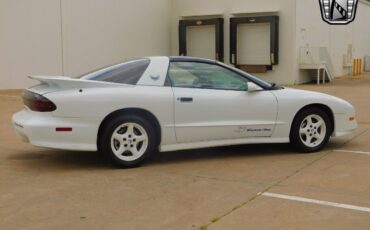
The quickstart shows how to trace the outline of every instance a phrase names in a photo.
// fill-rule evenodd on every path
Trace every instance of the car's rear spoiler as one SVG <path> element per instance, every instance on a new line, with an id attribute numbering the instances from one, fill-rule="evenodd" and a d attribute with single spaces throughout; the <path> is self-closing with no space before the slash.
<path id="1" fill-rule="evenodd" d="M 32 87 L 28 89 L 37 93 L 42 94 L 63 90 L 76 89 L 91 88 L 114 87 L 132 87 L 132 85 L 121 84 L 101 81 L 97 81 L 67 77 L 63 76 L 29 76 L 30 79 L 36 80 L 40 82 L 41 84 Z"/>

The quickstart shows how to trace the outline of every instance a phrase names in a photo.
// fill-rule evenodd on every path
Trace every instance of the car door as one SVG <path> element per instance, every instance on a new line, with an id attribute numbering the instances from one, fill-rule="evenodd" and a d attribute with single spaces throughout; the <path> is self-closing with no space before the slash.
<path id="1" fill-rule="evenodd" d="M 269 91 L 247 92 L 247 78 L 218 64 L 180 61 L 174 61 L 170 63 L 168 76 L 171 82 L 174 95 L 174 111 L 176 136 L 179 143 L 247 138 L 254 137 L 271 137 L 274 128 L 277 112 L 277 102 L 275 96 Z"/>

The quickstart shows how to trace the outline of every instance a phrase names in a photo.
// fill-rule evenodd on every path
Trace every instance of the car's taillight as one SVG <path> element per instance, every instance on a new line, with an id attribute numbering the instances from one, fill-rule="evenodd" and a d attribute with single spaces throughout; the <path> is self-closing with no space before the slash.
<path id="1" fill-rule="evenodd" d="M 30 110 L 40 112 L 50 112 L 56 110 L 56 105 L 48 99 L 41 95 L 31 92 L 27 90 L 24 90 L 22 94 L 22 97 L 24 105 L 26 105 Z"/>

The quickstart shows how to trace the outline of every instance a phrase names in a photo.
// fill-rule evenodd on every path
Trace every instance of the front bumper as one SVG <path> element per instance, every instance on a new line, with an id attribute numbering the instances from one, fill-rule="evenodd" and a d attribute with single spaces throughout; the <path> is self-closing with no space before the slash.
<path id="1" fill-rule="evenodd" d="M 334 137 L 338 137 L 352 134 L 354 131 L 358 126 L 357 121 L 355 120 L 349 120 L 350 117 L 354 117 L 355 116 L 354 113 L 347 113 L 343 114 L 335 114 L 335 128 L 332 136 Z"/>
<path id="2" fill-rule="evenodd" d="M 56 117 L 49 113 L 34 112 L 25 109 L 13 115 L 12 122 L 16 133 L 19 139 L 23 141 L 28 142 L 36 146 L 52 148 L 58 149 L 90 151 L 96 151 L 97 147 L 96 143 L 97 139 L 97 131 L 98 129 L 97 122 L 87 120 L 83 120 L 80 118 L 74 118 Z M 74 129 L 70 132 L 56 132 L 56 127 L 71 127 Z"/>

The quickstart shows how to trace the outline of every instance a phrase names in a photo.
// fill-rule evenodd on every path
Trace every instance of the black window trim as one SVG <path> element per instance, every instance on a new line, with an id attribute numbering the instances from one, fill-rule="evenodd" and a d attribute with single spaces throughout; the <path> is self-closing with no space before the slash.
<path id="1" fill-rule="evenodd" d="M 222 68 L 224 68 L 235 73 L 253 83 L 261 87 L 262 89 L 267 90 L 271 90 L 271 88 L 265 86 L 256 81 L 252 78 L 251 78 L 240 70 L 238 71 L 230 67 L 225 64 L 221 64 L 216 61 L 207 59 L 200 58 L 184 57 L 170 57 L 165 84 L 168 82 L 169 86 L 174 87 L 169 77 L 169 72 L 170 64 L 174 62 L 186 62 L 199 63 L 216 65 Z M 213 89 L 216 90 L 226 90 L 241 91 L 243 90 L 225 89 Z M 181 87 L 184 88 L 193 88 L 191 87 Z M 199 89 L 207 89 L 205 88 L 196 88 Z"/>

